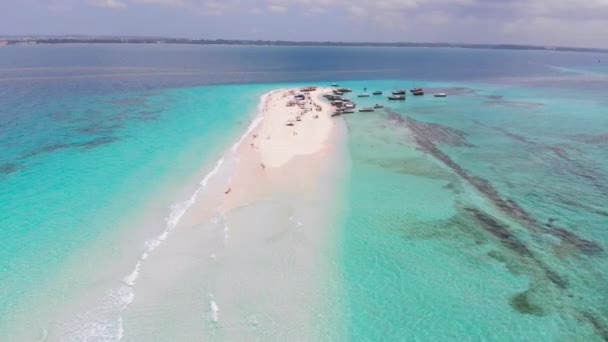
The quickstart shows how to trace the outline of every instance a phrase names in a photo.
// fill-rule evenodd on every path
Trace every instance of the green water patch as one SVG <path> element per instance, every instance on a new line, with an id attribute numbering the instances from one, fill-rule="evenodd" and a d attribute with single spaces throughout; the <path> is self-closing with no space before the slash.
<path id="1" fill-rule="evenodd" d="M 537 316 L 544 316 L 544 311 L 542 307 L 534 303 L 531 299 L 529 295 L 529 291 L 525 291 L 514 296 L 511 300 L 511 304 L 514 309 L 521 313 L 526 314 Z"/>
<path id="2" fill-rule="evenodd" d="M 492 183 L 485 179 L 471 174 L 447 154 L 438 147 L 439 143 L 446 144 L 444 134 L 445 128 L 438 132 L 437 125 L 421 124 L 416 120 L 408 117 L 404 119 L 397 119 L 396 121 L 405 123 L 411 131 L 417 144 L 418 148 L 440 161 L 487 198 L 498 210 L 514 219 L 525 222 L 527 227 L 532 231 L 555 236 L 565 243 L 571 244 L 574 247 L 585 253 L 597 253 L 603 251 L 603 247 L 598 243 L 579 236 L 575 233 L 563 227 L 547 227 L 543 225 L 524 208 L 513 199 L 503 197 Z"/>
<path id="3" fill-rule="evenodd" d="M 370 158 L 367 162 L 372 165 L 395 173 L 420 177 L 438 180 L 451 181 L 455 180 L 455 177 L 451 174 L 443 169 L 437 167 L 436 163 L 425 158 L 417 157 L 419 158 L 390 158 L 378 159 Z"/>
<path id="4" fill-rule="evenodd" d="M 552 195 L 566 200 L 570 184 L 554 183 L 552 192 L 531 186 L 522 193 L 521 183 L 529 169 L 538 170 L 534 154 L 546 154 L 558 163 L 572 164 L 571 174 L 586 170 L 572 149 L 556 139 L 550 140 L 513 128 L 509 120 L 524 120 L 525 115 L 543 115 L 555 105 L 545 98 L 536 100 L 531 96 L 513 96 L 512 91 L 495 98 L 501 105 L 484 106 L 482 102 L 491 100 L 484 91 L 473 90 L 447 98 L 451 106 L 428 99 L 412 99 L 379 112 L 347 117 L 353 170 L 350 188 L 349 212 L 344 231 L 344 251 L 342 259 L 348 302 L 349 333 L 352 340 L 457 339 L 510 340 L 601 340 L 605 325 L 605 310 L 597 306 L 606 300 L 601 289 L 605 278 L 598 266 L 604 258 L 604 240 L 592 239 L 589 231 L 573 225 L 553 205 Z M 539 214 L 539 204 L 548 209 L 547 213 Z M 510 156 L 519 154 L 516 162 L 510 162 Z M 545 181 L 541 175 L 536 178 L 536 184 Z M 586 208 L 595 208 L 591 203 L 582 202 Z M 504 101 L 522 102 L 516 105 Z M 537 203 L 530 200 L 536 194 Z"/>
<path id="5" fill-rule="evenodd" d="M 30 326 L 44 326 L 45 312 L 61 307 L 75 297 L 98 289 L 102 282 L 113 284 L 126 275 L 147 239 L 158 234 L 173 203 L 190 197 L 191 193 L 182 193 L 190 180 L 201 172 L 202 167 L 215 161 L 236 140 L 255 114 L 260 95 L 273 86 L 267 85 L 216 86 L 114 94 L 110 95 L 55 98 L 39 110 L 39 124 L 20 123 L 11 133 L 11 139 L 24 142 L 1 152 L 18 161 L 19 168 L 1 176 L 2 188 L 0 199 L 4 206 L 0 218 L 3 228 L 0 232 L 0 285 L 2 289 L 0 329 L 7 333 Z M 143 236 L 141 241 L 126 245 L 124 237 Z M 142 224 L 138 218 L 154 219 L 154 225 Z M 237 102 L 231 100 L 235 91 L 243 97 Z M 18 113 L 25 118 L 32 113 L 24 111 Z M 103 268 L 109 264 L 121 266 Z"/>

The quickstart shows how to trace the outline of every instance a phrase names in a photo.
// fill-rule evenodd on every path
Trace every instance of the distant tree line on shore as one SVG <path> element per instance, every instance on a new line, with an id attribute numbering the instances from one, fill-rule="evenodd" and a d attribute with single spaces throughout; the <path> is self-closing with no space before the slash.
<path id="1" fill-rule="evenodd" d="M 144 37 L 46 37 L 42 38 L 10 38 L 0 39 L 6 44 L 126 44 L 182 44 L 205 45 L 238 45 L 261 46 L 290 46 L 313 47 L 418 47 L 441 48 L 461 48 L 486 49 L 531 50 L 566 51 L 583 52 L 593 52 L 608 53 L 608 49 L 592 48 L 560 47 L 552 47 L 529 45 L 505 44 L 477 44 L 455 43 L 424 43 L 402 42 L 338 42 L 328 41 L 320 42 L 316 41 L 250 40 L 203 39 L 166 38 Z"/>

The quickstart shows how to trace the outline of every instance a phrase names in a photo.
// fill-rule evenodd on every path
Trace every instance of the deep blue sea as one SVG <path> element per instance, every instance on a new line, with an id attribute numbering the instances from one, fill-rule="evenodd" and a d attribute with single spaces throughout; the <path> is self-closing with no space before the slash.
<path id="1" fill-rule="evenodd" d="M 424 48 L 364 48 L 153 45 L 77 45 L 0 46 L 0 341 L 59 340 L 91 341 L 197 339 L 215 335 L 206 333 L 208 304 L 193 301 L 191 312 L 201 312 L 186 324 L 152 303 L 140 303 L 149 317 L 134 317 L 125 304 L 133 301 L 132 293 L 115 292 L 151 238 L 167 230 L 179 202 L 193 194 L 203 175 L 244 132 L 257 112 L 260 96 L 272 89 L 294 85 L 335 83 L 360 91 L 426 87 L 426 96 L 396 103 L 373 97 L 360 100 L 362 106 L 382 101 L 385 110 L 346 117 L 349 171 L 344 180 L 343 209 L 333 243 L 340 255 L 327 263 L 335 264 L 340 297 L 322 299 L 341 317 L 330 325 L 309 323 L 313 329 L 346 333 L 317 335 L 323 340 L 382 341 L 608 341 L 608 111 L 608 55 L 570 52 Z M 267 325 L 254 321 L 250 339 L 269 337 Z M 162 323 L 146 330 L 145 319 Z M 434 92 L 448 92 L 448 98 L 432 98 Z M 175 282 L 176 290 L 190 285 Z M 289 339 L 300 340 L 292 330 Z"/>

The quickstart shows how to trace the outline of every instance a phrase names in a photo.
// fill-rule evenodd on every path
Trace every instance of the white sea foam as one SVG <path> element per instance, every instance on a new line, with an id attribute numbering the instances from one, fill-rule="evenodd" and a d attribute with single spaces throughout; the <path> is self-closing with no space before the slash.
<path id="1" fill-rule="evenodd" d="M 118 326 L 117 341 L 122 339 L 124 330 L 123 323 L 122 313 L 133 300 L 135 294 L 132 288 L 135 286 L 144 260 L 146 260 L 152 252 L 162 244 L 162 242 L 168 238 L 169 234 L 177 225 L 188 209 L 194 204 L 201 193 L 207 186 L 209 182 L 220 170 L 225 161 L 222 157 L 215 165 L 215 166 L 203 179 L 199 184 L 199 186 L 189 199 L 175 204 L 170 207 L 170 213 L 166 220 L 166 225 L 164 231 L 159 234 L 155 239 L 150 240 L 145 243 L 145 250 L 137 261 L 131 273 L 124 278 L 124 282 L 128 287 L 127 292 L 130 294 L 126 296 L 121 296 L 122 300 L 122 305 L 118 319 L 117 326 Z"/>
<path id="2" fill-rule="evenodd" d="M 224 240 L 227 240 L 229 237 L 229 228 L 227 224 L 224 224 Z"/>
<path id="3" fill-rule="evenodd" d="M 117 341 L 120 341 L 122 338 L 124 334 L 124 332 L 123 319 L 121 315 L 118 319 L 117 324 L 118 322 L 117 333 Z"/>
<path id="4" fill-rule="evenodd" d="M 152 252 L 161 245 L 163 241 L 167 239 L 171 231 L 175 228 L 189 208 L 194 204 L 201 193 L 207 186 L 209 182 L 220 170 L 225 161 L 225 156 L 217 161 L 214 168 L 201 180 L 198 187 L 189 199 L 175 204 L 171 206 L 169 215 L 166 219 L 166 226 L 162 233 L 158 235 L 155 239 L 150 240 L 145 243 L 145 250 L 137 261 L 131 273 L 124 278 L 124 282 L 127 286 L 120 289 L 119 291 L 122 304 L 117 322 L 117 336 L 116 340 L 119 341 L 123 338 L 124 332 L 122 313 L 134 299 L 135 293 L 133 289 L 139 276 L 143 261 L 147 259 Z M 230 151 L 233 155 L 243 142 L 259 125 L 263 119 L 262 112 L 269 96 L 277 91 L 262 95 L 260 100 L 260 104 L 258 108 L 258 116 L 252 120 L 246 131 L 232 147 Z M 219 308 L 211 296 L 210 302 L 212 314 L 212 320 L 217 322 Z M 228 227 L 224 223 L 224 228 L 225 238 L 228 239 Z"/>
<path id="5" fill-rule="evenodd" d="M 138 260 L 132 272 L 123 279 L 125 284 L 131 287 L 135 285 L 135 280 L 138 278 L 140 269 L 141 269 L 142 260 L 145 260 L 146 257 L 147 259 L 147 253 L 143 253 L 145 254 L 142 254 L 141 260 Z"/>
<path id="6" fill-rule="evenodd" d="M 43 328 L 41 328 L 41 332 L 40 337 L 38 340 L 38 342 L 42 342 L 46 341 L 47 337 L 48 337 L 48 333 L 47 329 Z"/>
<path id="7" fill-rule="evenodd" d="M 258 116 L 252 121 L 250 125 L 246 131 L 237 142 L 233 145 L 231 150 L 232 152 L 236 152 L 242 143 L 259 125 L 262 122 L 263 118 L 262 116 Z"/>
<path id="8" fill-rule="evenodd" d="M 209 294 L 210 302 L 210 318 L 212 322 L 218 322 L 219 318 L 219 307 L 216 302 L 215 303 L 214 296 L 211 294 Z"/>
<path id="9" fill-rule="evenodd" d="M 294 216 L 296 215 L 292 215 L 289 217 L 289 221 L 293 222 L 294 223 L 299 227 L 303 226 L 303 223 Z"/>
<path id="10" fill-rule="evenodd" d="M 232 147 L 231 151 L 236 152 L 245 139 L 256 129 L 263 120 L 263 114 L 264 108 L 268 101 L 271 95 L 284 91 L 284 89 L 279 89 L 274 91 L 267 93 L 261 96 L 258 108 L 258 116 L 252 120 L 250 124 L 247 129 L 241 137 Z"/>

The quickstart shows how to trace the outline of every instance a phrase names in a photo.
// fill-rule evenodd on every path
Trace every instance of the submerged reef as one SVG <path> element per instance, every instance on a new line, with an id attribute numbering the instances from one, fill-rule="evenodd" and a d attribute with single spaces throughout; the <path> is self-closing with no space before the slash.
<path id="1" fill-rule="evenodd" d="M 565 228 L 554 225 L 548 227 L 531 215 L 513 199 L 504 198 L 488 180 L 472 175 L 440 149 L 436 144 L 446 144 L 460 146 L 473 146 L 465 140 L 465 134 L 459 131 L 436 124 L 425 123 L 409 117 L 403 117 L 397 113 L 389 112 L 389 119 L 399 124 L 405 125 L 411 132 L 419 149 L 437 159 L 471 185 L 482 194 L 498 209 L 504 214 L 518 221 L 531 232 L 551 235 L 585 253 L 595 253 L 603 251 L 603 247 L 596 242 L 581 237 Z"/>

